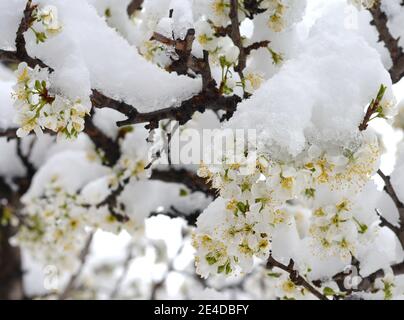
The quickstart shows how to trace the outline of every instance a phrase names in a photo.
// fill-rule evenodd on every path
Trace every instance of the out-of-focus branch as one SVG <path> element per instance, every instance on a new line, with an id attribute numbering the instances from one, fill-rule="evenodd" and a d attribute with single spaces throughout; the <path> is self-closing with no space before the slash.
<path id="1" fill-rule="evenodd" d="M 257 15 L 266 11 L 267 9 L 260 8 L 260 6 L 262 2 L 262 0 L 244 0 L 243 3 L 243 4 L 245 11 L 246 16 L 250 19 L 253 19 L 255 15 Z"/>
<path id="2" fill-rule="evenodd" d="M 27 173 L 27 177 L 31 179 L 34 175 L 36 171 L 36 169 L 29 159 L 32 149 L 31 147 L 27 154 L 25 155 L 22 150 L 21 141 L 21 139 L 17 139 L 16 142 L 16 151 L 17 155 L 21 161 L 25 168 Z"/>
<path id="3" fill-rule="evenodd" d="M 23 297 L 22 278 L 21 261 L 20 252 L 18 248 L 11 246 L 9 239 L 14 235 L 15 229 L 10 225 L 6 225 L 4 226 L 0 223 L 0 300 L 15 299 L 20 299 Z M 12 189 L 8 184 L 3 177 L 0 177 L 0 221 L 4 219 L 8 219 L 7 215 L 14 197 L 14 193 Z"/>
<path id="4" fill-rule="evenodd" d="M 60 300 L 64 300 L 68 298 L 71 293 L 75 288 L 76 283 L 78 279 L 82 273 L 84 267 L 88 256 L 89 255 L 91 246 L 93 239 L 94 234 L 92 233 L 91 233 L 88 238 L 82 250 L 79 258 L 80 260 L 80 265 L 78 269 L 71 277 L 65 288 L 61 294 L 60 293 L 59 298 Z"/>
<path id="5" fill-rule="evenodd" d="M 133 244 L 131 243 L 130 243 L 127 248 L 127 252 L 126 257 L 123 264 L 123 268 L 122 272 L 111 293 L 109 298 L 112 300 L 112 299 L 116 299 L 121 289 L 121 287 L 129 271 L 130 264 L 134 257 L 133 256 L 132 252 L 133 248 Z"/>
<path id="6" fill-rule="evenodd" d="M 389 52 L 391 58 L 393 63 L 392 67 L 389 71 L 394 84 L 397 82 L 404 76 L 404 53 L 403 49 L 399 45 L 399 38 L 394 38 L 389 29 L 387 24 L 388 22 L 388 18 L 385 12 L 382 11 L 381 6 L 381 1 L 377 1 L 373 7 L 369 9 L 373 19 L 370 23 L 375 26 L 379 34 L 379 41 L 382 41 Z"/>
<path id="7" fill-rule="evenodd" d="M 3 226 L 0 223 L 0 296 L 0 300 L 5 300 L 22 299 L 24 294 L 23 295 L 22 279 L 21 258 L 19 248 L 13 246 L 9 243 L 9 239 L 14 235 L 15 231 L 11 225 Z M 3 217 L 5 208 L 0 205 L 0 221 Z"/>
<path id="8" fill-rule="evenodd" d="M 152 217 L 162 215 L 166 216 L 173 219 L 176 218 L 181 218 L 185 220 L 187 222 L 188 226 L 196 226 L 196 223 L 198 218 L 202 212 L 202 211 L 198 209 L 190 213 L 182 212 L 173 206 L 170 206 L 169 210 L 167 210 L 159 212 L 152 212 L 149 217 Z"/>
<path id="9" fill-rule="evenodd" d="M 16 139 L 18 138 L 16 133 L 18 129 L 14 128 L 10 128 L 6 129 L 0 129 L 0 138 L 7 138 L 7 140 Z"/>
<path id="10" fill-rule="evenodd" d="M 174 263 L 181 253 L 184 247 L 184 242 L 178 249 L 176 253 L 173 258 L 168 261 L 167 268 L 161 280 L 154 283 L 151 288 L 150 296 L 150 300 L 156 300 L 158 292 L 162 289 L 165 284 L 167 277 L 168 276 L 170 272 L 175 271 L 175 268 Z"/>
<path id="11" fill-rule="evenodd" d="M 127 7 L 127 12 L 129 17 L 131 17 L 136 11 L 141 10 L 144 0 L 131 0 L 131 1 Z"/>
<path id="12" fill-rule="evenodd" d="M 120 183 L 118 187 L 109 194 L 103 201 L 96 205 L 97 209 L 107 205 L 110 212 L 118 221 L 123 223 L 129 221 L 130 219 L 127 215 L 117 212 L 117 209 L 119 205 L 118 200 L 118 198 L 122 193 L 125 189 L 125 187 L 129 184 L 130 180 L 130 178 L 126 178 L 125 180 Z"/>

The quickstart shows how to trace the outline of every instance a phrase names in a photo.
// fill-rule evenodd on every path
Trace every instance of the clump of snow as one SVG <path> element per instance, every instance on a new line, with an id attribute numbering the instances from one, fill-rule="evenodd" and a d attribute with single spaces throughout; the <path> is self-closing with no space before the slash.
<path id="1" fill-rule="evenodd" d="M 96 162 L 90 160 L 87 153 L 83 151 L 70 151 L 61 152 L 50 158 L 39 170 L 34 177 L 29 190 L 24 196 L 24 198 L 38 197 L 42 195 L 45 186 L 54 179 L 57 179 L 60 186 L 64 188 L 68 192 L 74 194 L 88 183 L 98 177 L 106 175 L 109 171 L 107 168 Z"/>
<path id="2" fill-rule="evenodd" d="M 307 40 L 303 42 L 299 55 L 285 63 L 278 73 L 261 87 L 252 98 L 240 104 L 237 111 L 227 126 L 235 128 L 256 128 L 260 137 L 261 148 L 270 145 L 282 146 L 290 155 L 296 155 L 302 150 L 309 139 L 324 141 L 334 140 L 341 141 L 350 140 L 358 131 L 358 127 L 364 116 L 364 109 L 376 95 L 381 84 L 390 87 L 391 81 L 388 73 L 383 66 L 377 52 L 373 49 L 357 34 L 341 26 L 338 21 L 334 21 L 326 16 L 313 27 Z M 392 93 L 390 88 L 384 98 L 392 100 Z"/>
<path id="3" fill-rule="evenodd" d="M 404 12 L 404 7 L 400 1 L 392 0 L 383 0 L 381 3 L 381 9 L 386 13 L 388 20 L 387 25 L 391 33 L 396 39 L 399 38 L 399 45 L 404 49 L 404 41 L 403 37 L 404 33 L 404 22 L 403 18 Z"/>
<path id="4" fill-rule="evenodd" d="M 24 10 L 27 1 L 21 0 L 8 0 L 6 1 L 0 1 L 0 48 L 4 48 L 7 49 L 11 48 L 15 48 L 15 39 L 18 26 L 22 18 L 22 13 Z"/>
<path id="5" fill-rule="evenodd" d="M 13 127 L 13 120 L 15 113 L 15 111 L 13 107 L 13 103 L 11 94 L 14 83 L 6 81 L 0 81 L 0 131 L 8 128 Z"/>
<path id="6" fill-rule="evenodd" d="M 201 80 L 171 74 L 148 62 L 140 56 L 135 47 L 132 46 L 114 30 L 108 26 L 104 19 L 98 15 L 94 7 L 85 2 L 78 0 L 65 1 L 57 0 L 39 0 L 38 5 L 54 5 L 58 10 L 61 29 L 57 34 L 49 38 L 43 43 L 37 44 L 35 35 L 29 30 L 26 34 L 28 53 L 39 58 L 56 70 L 51 77 L 56 88 L 69 98 L 74 99 L 80 98 L 84 99 L 89 96 L 91 88 L 100 90 L 105 94 L 119 100 L 123 100 L 142 111 L 147 111 L 175 105 L 197 93 L 201 88 Z M 0 20 L 7 22 L 7 27 L 1 28 L 4 34 L 0 38 L 4 40 L 0 44 L 1 48 L 10 47 L 21 17 L 24 0 L 3 3 L 0 12 Z"/>

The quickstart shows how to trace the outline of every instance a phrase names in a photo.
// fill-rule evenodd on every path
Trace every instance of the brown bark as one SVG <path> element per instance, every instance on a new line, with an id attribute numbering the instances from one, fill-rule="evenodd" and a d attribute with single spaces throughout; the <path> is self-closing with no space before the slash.
<path id="1" fill-rule="evenodd" d="M 14 247 L 10 245 L 9 240 L 13 235 L 14 231 L 11 226 L 0 226 L 0 300 L 16 300 L 24 298 L 22 278 L 21 261 L 20 251 L 18 247 Z M 0 206 L 0 210 L 2 211 L 5 209 Z"/>

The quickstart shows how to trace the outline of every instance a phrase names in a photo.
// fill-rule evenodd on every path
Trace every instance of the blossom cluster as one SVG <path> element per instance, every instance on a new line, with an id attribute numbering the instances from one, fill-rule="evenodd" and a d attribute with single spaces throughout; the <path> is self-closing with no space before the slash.
<path id="1" fill-rule="evenodd" d="M 18 137 L 27 136 L 32 130 L 38 135 L 42 133 L 42 130 L 47 129 L 57 133 L 61 136 L 69 138 L 77 136 L 84 128 L 84 118 L 89 112 L 91 107 L 83 103 L 80 99 L 73 101 L 60 95 L 53 93 L 51 89 L 48 70 L 37 66 L 33 69 L 29 68 L 27 64 L 23 62 L 18 67 L 16 72 L 17 82 L 14 88 L 13 96 L 15 101 L 14 106 L 16 113 L 15 121 L 20 127 L 17 132 Z"/>
<path id="2" fill-rule="evenodd" d="M 57 264 L 61 270 L 74 270 L 79 265 L 80 253 L 84 246 L 90 234 L 98 229 L 108 230 L 110 232 L 118 233 L 124 229 L 133 233 L 138 226 L 134 225 L 131 220 L 124 223 L 120 222 L 111 214 L 106 206 L 99 207 L 89 204 L 85 195 L 67 190 L 60 182 L 57 176 L 54 176 L 52 180 L 46 185 L 43 194 L 37 197 L 28 197 L 23 200 L 24 205 L 23 216 L 22 218 L 24 222 L 19 229 L 14 241 L 29 251 L 36 260 L 46 263 Z"/>
<path id="3" fill-rule="evenodd" d="M 81 205 L 82 199 L 76 194 L 71 194 L 59 186 L 56 176 L 53 181 L 46 186 L 43 196 L 31 199 L 25 201 L 24 216 L 24 223 L 20 228 L 18 233 L 14 239 L 15 243 L 22 246 L 28 250 L 36 260 L 48 263 L 56 263 L 61 267 L 73 270 L 78 266 L 79 262 L 78 258 L 88 236 L 90 231 L 86 228 L 89 224 L 89 220 L 101 215 L 93 215 L 88 209 Z"/>
<path id="4" fill-rule="evenodd" d="M 273 31 L 279 32 L 286 28 L 290 22 L 287 19 L 287 12 L 292 5 L 293 7 L 293 1 L 283 0 L 266 0 L 262 1 L 257 1 L 256 7 L 252 13 L 248 3 L 249 2 L 239 2 L 238 7 L 238 13 L 240 21 L 252 15 L 264 12 L 268 27 Z M 228 25 L 231 6 L 230 0 L 211 0 L 205 2 L 203 10 L 206 14 L 207 18 L 211 21 L 214 26 L 221 27 L 225 27 Z"/>
<path id="5" fill-rule="evenodd" d="M 35 35 L 37 44 L 38 43 L 44 42 L 49 38 L 57 34 L 61 31 L 62 27 L 61 23 L 59 20 L 57 7 L 50 5 L 45 6 L 36 8 L 33 13 L 34 22 L 30 29 Z"/>
<path id="6" fill-rule="evenodd" d="M 122 142 L 123 153 L 115 166 L 108 168 L 104 167 L 106 174 L 85 184 L 82 188 L 78 189 L 69 185 L 59 173 L 51 174 L 41 171 L 39 175 L 45 175 L 47 181 L 40 192 L 31 193 L 30 191 L 23 197 L 22 202 L 24 206 L 21 216 L 22 222 L 14 241 L 31 253 L 36 260 L 46 263 L 57 264 L 60 270 L 74 270 L 79 263 L 80 254 L 90 234 L 100 229 L 106 231 L 117 234 L 124 230 L 133 236 L 141 234 L 144 227 L 144 220 L 150 212 L 142 210 L 131 211 L 133 208 L 122 205 L 126 201 L 121 201 L 119 188 L 123 189 L 134 180 L 147 180 L 148 172 L 145 168 L 147 161 L 145 156 L 146 152 L 141 148 L 141 143 L 137 144 L 136 152 L 126 148 L 126 144 L 133 145 L 134 139 L 142 140 L 144 131 L 142 129 L 127 133 Z M 104 156 L 100 153 L 93 152 L 86 155 L 86 161 L 100 167 Z M 106 200 L 113 193 L 117 193 L 114 204 L 110 206 Z M 118 215 L 128 219 L 119 219 Z"/>
<path id="7" fill-rule="evenodd" d="M 256 68 L 247 66 L 242 75 L 234 71 L 239 62 L 240 47 L 234 41 L 230 32 L 232 22 L 230 18 L 230 11 L 231 7 L 230 0 L 210 0 L 201 2 L 189 9 L 193 11 L 194 20 L 185 22 L 167 16 L 165 11 L 157 10 L 146 2 L 144 8 L 133 16 L 133 20 L 141 32 L 141 39 L 137 45 L 140 53 L 148 60 L 164 68 L 168 67 L 175 61 L 179 59 L 174 47 L 169 43 L 163 43 L 153 38 L 153 33 L 156 32 L 172 40 L 184 40 L 187 29 L 195 29 L 195 41 L 191 52 L 199 58 L 203 50 L 208 51 L 211 68 L 218 68 L 220 76 L 216 79 L 220 82 L 220 88 L 223 94 L 231 94 L 235 91 L 243 90 L 244 92 L 251 93 L 258 89 L 266 76 Z M 286 30 L 300 18 L 303 10 L 297 14 L 295 9 L 306 2 L 300 1 L 299 6 L 295 5 L 296 1 L 290 0 L 266 0 L 257 2 L 254 8 L 251 8 L 247 2 L 239 1 L 237 10 L 238 14 L 238 20 L 241 24 L 249 18 L 251 23 L 255 23 L 255 17 L 259 16 L 266 21 L 266 27 L 269 32 L 280 33 Z M 276 66 L 283 61 L 283 54 L 274 50 L 269 44 L 261 48 L 267 50 L 267 59 L 272 61 Z M 241 34 L 241 40 L 243 47 L 247 47 L 255 41 L 251 37 Z M 178 8 L 174 8 L 174 14 Z"/>
<path id="8" fill-rule="evenodd" d="M 268 257 L 271 249 L 272 234 L 279 228 L 286 225 L 301 228 L 300 224 L 309 224 L 307 232 L 301 236 L 310 240 L 313 254 L 326 256 L 340 256 L 343 260 L 355 253 L 356 245 L 371 240 L 377 231 L 377 215 L 369 213 L 369 219 L 362 221 L 361 209 L 354 207 L 355 199 L 377 169 L 379 158 L 379 145 L 376 137 L 370 134 L 365 134 L 357 141 L 348 146 L 335 146 L 310 144 L 299 156 L 288 160 L 276 159 L 267 153 L 259 153 L 256 159 L 254 169 L 251 173 L 243 174 L 242 169 L 251 164 L 248 154 L 240 155 L 238 162 L 227 162 L 223 158 L 223 164 L 218 166 L 201 165 L 198 174 L 212 182 L 212 187 L 219 190 L 221 196 L 198 218 L 198 227 L 194 235 L 194 245 L 197 250 L 196 257 L 197 272 L 204 276 L 220 273 L 231 274 L 237 271 L 250 271 L 255 257 L 264 259 Z M 294 209 L 297 205 L 309 211 L 309 215 L 303 219 Z"/>

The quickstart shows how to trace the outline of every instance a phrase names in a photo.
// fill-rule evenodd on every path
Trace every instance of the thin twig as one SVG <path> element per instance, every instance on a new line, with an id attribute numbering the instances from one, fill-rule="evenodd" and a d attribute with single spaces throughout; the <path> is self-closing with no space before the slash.
<path id="1" fill-rule="evenodd" d="M 320 300 L 329 300 L 325 295 L 320 292 L 303 277 L 299 274 L 297 270 L 294 270 L 294 264 L 293 260 L 290 260 L 289 265 L 285 265 L 278 261 L 271 255 L 270 255 L 267 262 L 267 268 L 270 268 L 277 267 L 290 274 L 289 275 L 290 279 L 295 285 L 304 287 L 306 289 Z"/>
<path id="2" fill-rule="evenodd" d="M 399 42 L 400 38 L 394 38 L 390 31 L 388 27 L 388 18 L 386 14 L 382 11 L 381 6 L 381 1 L 377 1 L 373 7 L 368 9 L 373 19 L 370 24 L 374 25 L 379 34 L 379 41 L 383 42 L 389 53 L 393 63 L 392 67 L 389 71 L 394 84 L 397 82 L 404 76 L 404 53 L 403 49 L 399 46 Z"/>
<path id="3" fill-rule="evenodd" d="M 243 70 L 245 69 L 246 65 L 247 56 L 242 41 L 240 30 L 240 24 L 238 14 L 238 0 L 230 0 L 230 12 L 229 16 L 231 21 L 231 31 L 230 36 L 235 46 L 237 46 L 239 50 L 238 64 L 235 68 L 235 71 L 239 73 L 240 79 L 243 79 Z"/>
<path id="4" fill-rule="evenodd" d="M 25 168 L 27 173 L 27 177 L 32 178 L 34 175 L 36 171 L 36 169 L 32 163 L 31 163 L 29 158 L 30 156 L 30 150 L 27 155 L 24 154 L 22 150 L 21 141 L 22 140 L 18 139 L 16 141 L 16 151 L 17 155 L 21 161 Z"/>
<path id="5" fill-rule="evenodd" d="M 127 248 L 127 254 L 123 264 L 123 269 L 121 274 L 116 283 L 114 288 L 109 297 L 111 300 L 116 298 L 118 295 L 124 281 L 128 273 L 131 261 L 132 261 L 133 257 L 132 250 L 133 252 L 133 245 L 134 244 L 130 243 Z"/>
<path id="6" fill-rule="evenodd" d="M 404 206 L 403 202 L 399 199 L 393 186 L 391 182 L 391 177 L 386 175 L 379 169 L 377 172 L 384 182 L 385 183 L 384 190 L 390 197 L 393 201 L 399 213 L 400 221 L 400 226 L 398 227 L 392 227 L 390 228 L 397 236 L 403 248 L 404 248 Z M 383 224 L 387 226 L 389 227 L 390 223 L 388 224 Z M 383 219 L 382 222 L 383 223 Z"/>
<path id="7" fill-rule="evenodd" d="M 80 260 L 80 265 L 78 269 L 71 277 L 65 288 L 61 294 L 60 294 L 58 299 L 63 300 L 67 299 L 73 290 L 75 289 L 76 283 L 78 279 L 81 275 L 86 262 L 88 256 L 90 252 L 90 248 L 93 240 L 94 234 L 95 233 L 91 233 L 88 238 L 83 248 L 79 258 Z"/>

